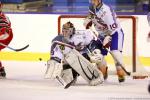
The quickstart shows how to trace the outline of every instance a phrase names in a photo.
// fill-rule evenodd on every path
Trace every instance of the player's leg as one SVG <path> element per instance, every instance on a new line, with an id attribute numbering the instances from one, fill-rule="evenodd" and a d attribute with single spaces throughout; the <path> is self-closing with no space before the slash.
<path id="1" fill-rule="evenodd" d="M 105 81 L 108 77 L 108 69 L 107 64 L 105 59 L 103 57 L 103 59 L 101 63 L 97 63 L 98 69 L 103 73 L 104 79 Z"/>
<path id="2" fill-rule="evenodd" d="M 122 52 L 124 39 L 124 35 L 122 31 L 121 29 L 119 33 L 117 32 L 112 35 L 112 39 L 110 47 L 110 49 L 112 53 L 115 57 L 117 59 L 114 59 L 114 60 L 116 67 L 118 78 L 119 82 L 124 82 L 125 80 L 125 73 L 121 67 L 120 64 L 124 65 L 123 61 L 123 57 Z M 118 62 L 119 60 L 119 64 Z"/>
<path id="3" fill-rule="evenodd" d="M 13 37 L 12 29 L 11 28 L 1 27 L 0 30 L 0 35 L 3 35 L 0 40 L 0 43 L 2 43 L 6 45 L 8 45 L 11 41 Z M 3 68 L 2 64 L 0 60 L 0 76 L 1 78 L 5 78 L 6 77 L 6 73 L 4 67 Z M 0 53 L 1 51 L 1 50 L 5 48 L 5 46 L 0 45 Z"/>
<path id="4" fill-rule="evenodd" d="M 125 80 L 125 73 L 123 69 L 121 68 L 120 64 L 119 64 L 120 62 L 123 66 L 124 65 L 123 60 L 122 53 L 121 52 L 117 50 L 113 50 L 112 52 L 115 57 L 116 57 L 117 61 L 114 59 L 114 60 L 116 67 L 118 78 L 119 82 L 124 82 Z M 119 60 L 119 63 L 118 62 Z"/>
<path id="5" fill-rule="evenodd" d="M 0 78 L 5 78 L 6 77 L 6 73 L 4 67 L 3 68 L 2 64 L 0 60 Z"/>

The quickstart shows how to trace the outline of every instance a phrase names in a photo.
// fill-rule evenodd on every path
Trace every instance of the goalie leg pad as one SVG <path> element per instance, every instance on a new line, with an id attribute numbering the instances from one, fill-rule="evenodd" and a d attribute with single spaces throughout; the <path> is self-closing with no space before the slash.
<path id="1" fill-rule="evenodd" d="M 56 76 L 56 77 L 59 82 L 60 83 L 65 87 L 67 87 L 65 86 L 69 84 L 75 79 L 73 77 L 72 68 L 67 68 L 69 69 L 62 70 L 61 75 L 60 76 Z M 70 85 L 76 84 L 74 83 L 77 81 L 73 81 L 75 82 Z M 76 78 L 77 80 L 77 77 Z"/>
<path id="2" fill-rule="evenodd" d="M 68 64 L 64 64 L 63 66 L 63 70 L 69 69 L 73 70 L 72 71 L 73 78 L 75 78 L 80 75 Z"/>
<path id="3" fill-rule="evenodd" d="M 103 83 L 104 79 L 103 78 L 103 74 L 98 70 L 97 66 L 96 66 L 91 63 L 80 54 L 77 50 L 73 49 L 71 51 L 65 55 L 65 59 L 72 68 L 76 71 L 90 84 L 91 81 L 95 79 L 98 79 L 98 83 L 97 81 L 96 85 L 99 84 Z"/>
<path id="4" fill-rule="evenodd" d="M 64 81 L 66 84 L 70 83 L 73 79 L 72 69 L 70 67 L 69 69 L 63 70 L 61 73 L 61 77 Z"/>
<path id="5" fill-rule="evenodd" d="M 48 78 L 51 79 L 55 79 L 56 77 L 56 76 L 60 75 L 62 68 L 62 67 L 61 63 L 56 62 L 58 61 L 52 60 L 48 60 L 47 63 L 47 69 L 45 73 L 45 76 L 44 77 L 48 79 Z"/>

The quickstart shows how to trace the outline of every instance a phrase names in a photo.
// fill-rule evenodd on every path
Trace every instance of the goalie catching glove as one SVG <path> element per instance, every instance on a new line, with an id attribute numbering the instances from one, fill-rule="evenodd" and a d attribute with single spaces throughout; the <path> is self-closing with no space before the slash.
<path id="1" fill-rule="evenodd" d="M 56 76 L 60 75 L 61 71 L 62 71 L 62 67 L 61 63 L 60 63 L 55 60 L 48 60 L 47 63 L 47 69 L 45 74 L 45 78 L 55 79 L 56 77 Z"/>
<path id="2" fill-rule="evenodd" d="M 91 51 L 93 52 L 89 54 L 90 60 L 93 64 L 94 63 L 98 64 L 102 62 L 103 56 L 101 53 L 102 52 L 98 49 L 93 50 L 95 51 Z"/>

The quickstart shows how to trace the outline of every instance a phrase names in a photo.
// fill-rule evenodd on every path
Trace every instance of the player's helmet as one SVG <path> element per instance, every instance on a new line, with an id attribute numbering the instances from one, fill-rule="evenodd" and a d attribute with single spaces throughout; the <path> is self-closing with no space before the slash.
<path id="1" fill-rule="evenodd" d="M 89 0 L 89 2 L 90 4 L 92 0 Z M 97 0 L 101 2 L 103 1 L 101 0 Z"/>
<path id="2" fill-rule="evenodd" d="M 63 36 L 67 39 L 71 38 L 71 37 L 75 32 L 75 28 L 73 24 L 74 23 L 71 23 L 70 21 L 64 24 L 63 25 L 62 30 Z"/>
<path id="3" fill-rule="evenodd" d="M 97 6 L 96 7 L 102 3 L 102 0 L 89 0 L 89 3 L 93 5 L 93 6 Z"/>

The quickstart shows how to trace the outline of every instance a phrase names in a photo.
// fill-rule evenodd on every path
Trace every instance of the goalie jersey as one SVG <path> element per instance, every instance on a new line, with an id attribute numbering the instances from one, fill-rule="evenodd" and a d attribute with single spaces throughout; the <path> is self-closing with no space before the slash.
<path id="1" fill-rule="evenodd" d="M 79 50 L 81 54 L 87 52 L 86 50 L 86 46 L 94 39 L 93 32 L 92 34 L 90 30 L 76 30 L 75 32 L 69 40 L 70 41 L 65 41 L 64 37 L 62 36 L 64 35 L 59 35 L 55 37 L 52 41 L 51 52 L 51 59 L 55 60 L 59 62 L 61 62 L 61 61 L 63 58 L 63 54 L 65 54 L 71 50 L 72 49 L 66 46 L 63 46 L 59 44 L 55 43 L 55 41 L 61 41 L 59 42 L 70 44 L 70 45 L 75 47 L 76 49 L 77 47 L 78 52 Z"/>

